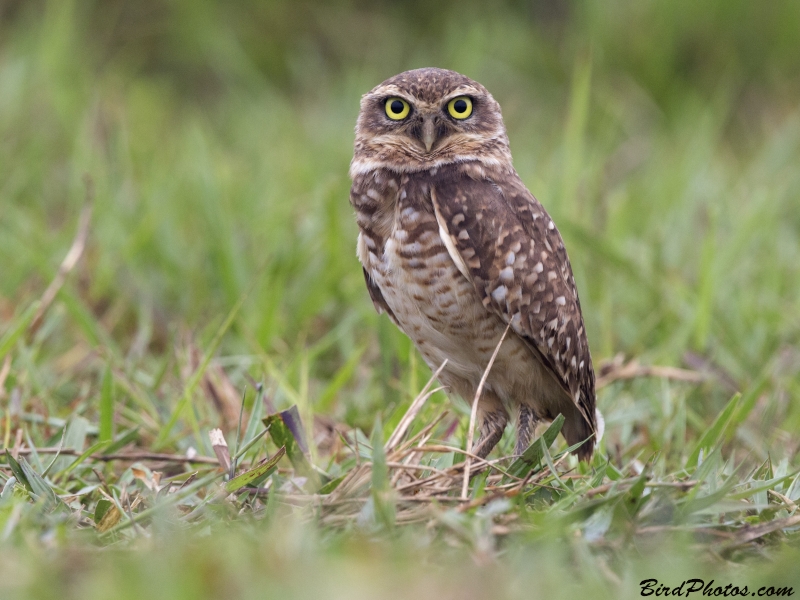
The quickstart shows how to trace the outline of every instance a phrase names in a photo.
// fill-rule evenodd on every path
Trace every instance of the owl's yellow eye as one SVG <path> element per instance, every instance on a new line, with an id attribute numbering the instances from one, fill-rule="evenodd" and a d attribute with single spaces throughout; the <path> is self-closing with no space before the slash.
<path id="1" fill-rule="evenodd" d="M 385 110 L 388 117 L 393 120 L 401 120 L 408 116 L 410 109 L 409 103 L 400 98 L 394 97 L 388 99 L 385 104 Z"/>
<path id="2" fill-rule="evenodd" d="M 473 107 L 471 98 L 464 96 L 460 96 L 450 100 L 447 106 L 450 116 L 456 119 L 465 119 L 471 115 Z"/>

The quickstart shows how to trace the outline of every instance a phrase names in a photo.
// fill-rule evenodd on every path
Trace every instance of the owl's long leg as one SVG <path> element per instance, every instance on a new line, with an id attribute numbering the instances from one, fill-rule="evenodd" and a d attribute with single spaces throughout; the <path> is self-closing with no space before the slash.
<path id="1" fill-rule="evenodd" d="M 472 453 L 481 458 L 485 458 L 497 444 L 502 436 L 508 420 L 508 414 L 502 403 L 497 397 L 490 393 L 484 391 L 484 395 L 479 402 L 478 409 L 478 416 L 480 423 L 480 436 L 477 442 L 472 449 Z"/>
<path id="2" fill-rule="evenodd" d="M 518 425 L 517 440 L 515 448 L 515 455 L 521 455 L 528 448 L 538 420 L 536 414 L 529 405 L 521 404 L 518 418 Z"/>

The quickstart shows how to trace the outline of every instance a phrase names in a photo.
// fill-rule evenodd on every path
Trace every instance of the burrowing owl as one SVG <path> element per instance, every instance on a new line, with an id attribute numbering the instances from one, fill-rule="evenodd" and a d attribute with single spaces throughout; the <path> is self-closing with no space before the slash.
<path id="1" fill-rule="evenodd" d="M 510 328 L 485 385 L 479 404 L 480 437 L 472 451 L 484 458 L 501 438 L 510 413 L 518 415 L 517 455 L 526 449 L 537 420 L 551 420 L 561 413 L 566 417 L 563 433 L 571 445 L 596 435 L 595 378 L 575 283 L 563 241 L 553 221 L 521 181 L 514 168 L 499 105 L 482 85 L 454 71 L 427 68 L 399 73 L 362 97 L 350 173 L 353 182 L 350 197 L 360 229 L 357 252 L 374 305 L 411 338 L 430 367 L 435 370 L 448 358 L 439 380 L 471 403 L 489 359 L 510 322 Z M 590 459 L 595 444 L 590 439 L 576 451 L 581 458 Z"/>

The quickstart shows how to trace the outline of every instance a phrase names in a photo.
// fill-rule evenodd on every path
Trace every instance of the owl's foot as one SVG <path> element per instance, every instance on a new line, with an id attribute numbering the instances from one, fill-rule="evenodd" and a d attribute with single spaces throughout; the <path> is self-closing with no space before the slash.
<path id="1" fill-rule="evenodd" d="M 473 446 L 472 453 L 483 459 L 487 456 L 500 440 L 502 436 L 508 420 L 508 416 L 504 409 L 490 411 L 481 415 L 481 419 L 480 436 L 478 442 Z"/>
<path id="2" fill-rule="evenodd" d="M 515 455 L 519 455 L 523 454 L 529 445 L 537 423 L 537 418 L 532 408 L 526 405 L 521 405 L 518 420 L 518 429 L 517 440 L 515 448 Z"/>

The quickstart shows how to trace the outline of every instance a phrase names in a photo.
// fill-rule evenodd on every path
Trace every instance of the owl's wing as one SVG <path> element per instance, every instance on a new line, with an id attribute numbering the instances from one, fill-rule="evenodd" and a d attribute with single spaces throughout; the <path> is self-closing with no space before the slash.
<path id="1" fill-rule="evenodd" d="M 460 270 L 471 279 L 484 305 L 511 325 L 512 330 L 528 343 L 534 354 L 552 373 L 584 417 L 589 434 L 596 431 L 595 406 L 595 379 L 577 292 L 570 264 L 561 236 L 546 211 L 514 174 L 499 181 L 461 177 L 453 178 L 443 177 L 432 184 L 431 193 L 441 235 Z"/>
<path id="2" fill-rule="evenodd" d="M 386 302 L 379 287 L 372 279 L 366 269 L 362 265 L 362 269 L 369 294 L 375 308 L 378 314 L 386 313 L 387 315 L 395 325 L 399 327 L 399 324 L 393 312 Z"/>

